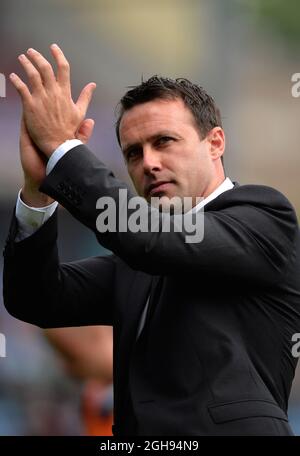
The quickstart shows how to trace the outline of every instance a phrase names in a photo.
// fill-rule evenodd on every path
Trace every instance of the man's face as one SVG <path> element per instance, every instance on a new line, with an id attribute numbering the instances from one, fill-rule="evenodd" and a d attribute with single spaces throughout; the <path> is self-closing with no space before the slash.
<path id="1" fill-rule="evenodd" d="M 211 141 L 207 138 L 202 141 L 193 116 L 180 98 L 172 100 L 158 99 L 138 105 L 125 112 L 120 123 L 120 138 L 121 146 L 127 165 L 128 171 L 138 194 L 146 198 L 149 203 L 152 197 L 193 197 L 193 206 L 197 197 L 204 197 L 212 191 L 211 186 L 216 177 L 215 159 Z"/>

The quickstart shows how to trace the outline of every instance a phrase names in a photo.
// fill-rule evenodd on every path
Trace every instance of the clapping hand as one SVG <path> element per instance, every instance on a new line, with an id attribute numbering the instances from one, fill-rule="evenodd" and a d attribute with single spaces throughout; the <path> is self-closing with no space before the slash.
<path id="1" fill-rule="evenodd" d="M 73 102 L 71 95 L 70 74 L 69 65 L 61 50 L 54 44 L 51 49 L 57 65 L 57 74 L 56 78 L 50 63 L 37 51 L 28 51 L 28 57 L 21 55 L 19 59 L 28 77 L 31 87 L 31 93 L 27 85 L 14 73 L 10 77 L 13 84 L 18 91 L 22 100 L 23 112 L 20 135 L 20 152 L 25 181 L 22 191 L 22 196 L 25 202 L 34 206 L 41 206 L 49 203 L 53 200 L 37 190 L 45 177 L 47 160 L 56 148 L 66 140 L 76 138 L 86 143 L 92 134 L 94 123 L 93 119 L 84 119 L 96 85 L 92 82 L 84 87 L 76 103 Z"/>

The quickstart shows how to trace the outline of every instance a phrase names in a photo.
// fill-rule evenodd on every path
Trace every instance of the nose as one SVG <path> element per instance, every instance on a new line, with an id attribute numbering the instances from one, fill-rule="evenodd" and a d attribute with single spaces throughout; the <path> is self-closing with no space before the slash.
<path id="1" fill-rule="evenodd" d="M 149 147 L 145 146 L 143 150 L 143 165 L 144 173 L 147 174 L 151 174 L 149 173 L 160 171 L 162 167 L 161 162 L 161 158 L 159 152 L 150 146 Z"/>

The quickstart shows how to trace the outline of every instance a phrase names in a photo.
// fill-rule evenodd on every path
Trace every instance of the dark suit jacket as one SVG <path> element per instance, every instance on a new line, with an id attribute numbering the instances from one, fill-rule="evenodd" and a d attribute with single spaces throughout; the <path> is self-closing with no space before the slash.
<path id="1" fill-rule="evenodd" d="M 114 434 L 119 435 L 135 434 L 148 435 L 291 435 L 287 414 L 288 399 L 297 361 L 292 355 L 292 335 L 300 330 L 300 257 L 298 224 L 293 208 L 282 194 L 269 187 L 253 185 L 235 186 L 205 206 L 205 230 L 203 242 L 187 245 L 182 232 L 137 233 L 125 232 L 98 233 L 96 229 L 96 202 L 99 197 L 108 195 L 117 198 L 119 188 L 127 188 L 84 146 L 77 146 L 63 157 L 42 184 L 41 190 L 56 199 L 80 221 L 94 231 L 100 243 L 113 252 L 113 256 L 92 258 L 65 264 L 59 264 L 56 244 L 57 226 L 56 214 L 34 234 L 21 242 L 14 243 L 17 221 L 13 219 L 5 251 L 4 286 L 4 300 L 6 308 L 13 316 L 44 328 L 89 325 L 114 325 Z M 152 285 L 151 316 L 136 342 L 137 326 Z"/>

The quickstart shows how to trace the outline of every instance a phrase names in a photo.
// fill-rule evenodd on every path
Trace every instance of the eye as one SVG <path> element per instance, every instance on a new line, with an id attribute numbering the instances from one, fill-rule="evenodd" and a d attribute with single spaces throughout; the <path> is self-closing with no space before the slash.
<path id="1" fill-rule="evenodd" d="M 128 151 L 126 155 L 126 160 L 127 162 L 132 161 L 136 159 L 137 159 L 140 154 L 140 150 L 138 149 L 132 149 Z"/>
<path id="2" fill-rule="evenodd" d="M 168 136 L 163 136 L 161 137 L 157 140 L 157 144 L 160 145 L 166 144 L 167 143 L 173 140 L 174 139 Z"/>

